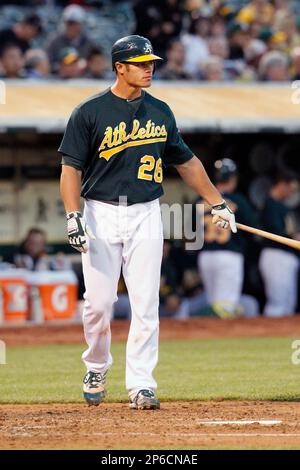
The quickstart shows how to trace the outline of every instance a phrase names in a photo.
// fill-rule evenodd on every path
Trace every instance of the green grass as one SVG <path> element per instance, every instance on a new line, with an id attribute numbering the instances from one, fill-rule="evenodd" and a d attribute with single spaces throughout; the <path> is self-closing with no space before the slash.
<path id="1" fill-rule="evenodd" d="M 293 366 L 291 360 L 291 339 L 283 338 L 254 339 L 244 339 L 193 340 L 187 341 L 166 341 L 160 343 L 160 359 L 155 375 L 159 385 L 158 393 L 161 400 L 199 400 L 220 399 L 295 400 L 300 399 L 300 384 L 299 380 L 300 366 Z M 7 365 L 0 365 L 0 403 L 17 403 L 82 402 L 81 391 L 84 368 L 80 357 L 85 345 L 52 345 L 50 346 L 15 347 L 7 348 Z M 127 401 L 125 386 L 125 343 L 113 343 L 114 364 L 109 375 L 107 401 Z"/>

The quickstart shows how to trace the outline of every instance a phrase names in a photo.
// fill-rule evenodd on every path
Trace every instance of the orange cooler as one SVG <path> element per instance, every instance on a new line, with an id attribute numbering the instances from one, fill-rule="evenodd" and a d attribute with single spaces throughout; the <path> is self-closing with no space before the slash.
<path id="1" fill-rule="evenodd" d="M 31 273 L 28 278 L 31 286 L 31 320 L 37 323 L 50 320 L 71 319 L 75 312 L 77 304 L 77 292 L 78 288 L 77 283 L 77 279 L 75 275 L 72 271 L 43 271 Z"/>
<path id="2" fill-rule="evenodd" d="M 29 294 L 26 271 L 22 269 L 9 269 L 11 270 L 0 271 L 0 324 L 6 322 L 14 322 L 23 323 L 28 319 L 29 309 Z"/>

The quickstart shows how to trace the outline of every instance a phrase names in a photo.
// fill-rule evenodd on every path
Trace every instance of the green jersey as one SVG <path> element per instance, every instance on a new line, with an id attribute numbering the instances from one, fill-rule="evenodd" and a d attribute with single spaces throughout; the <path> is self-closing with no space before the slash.
<path id="1" fill-rule="evenodd" d="M 269 196 L 266 201 L 264 208 L 261 215 L 262 225 L 263 229 L 270 232 L 284 237 L 291 238 L 294 236 L 297 231 L 296 221 L 293 216 L 292 212 L 283 202 L 276 200 Z M 276 249 L 283 250 L 293 253 L 298 254 L 297 251 L 292 248 L 285 245 L 276 243 L 266 239 L 264 239 L 264 247 L 268 248 L 272 248 Z"/>
<path id="2" fill-rule="evenodd" d="M 143 91 L 141 97 L 131 101 L 118 97 L 109 89 L 104 92 L 90 98 L 76 107 L 70 118 L 61 144 L 58 151 L 62 154 L 62 163 L 83 171 L 82 191 L 81 197 L 102 201 L 118 201 L 120 196 L 126 196 L 129 204 L 151 201 L 162 195 L 163 168 L 169 165 L 181 164 L 192 158 L 193 153 L 184 142 L 177 128 L 174 116 L 168 105 Z"/>

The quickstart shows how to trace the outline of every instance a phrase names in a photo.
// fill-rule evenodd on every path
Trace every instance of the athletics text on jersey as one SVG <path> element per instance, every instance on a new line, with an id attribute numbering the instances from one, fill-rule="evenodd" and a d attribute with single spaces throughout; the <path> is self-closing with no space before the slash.
<path id="1" fill-rule="evenodd" d="M 174 116 L 168 105 L 143 91 L 141 97 L 131 101 L 116 96 L 109 90 L 90 98 L 75 108 L 69 120 L 59 151 L 62 155 L 62 163 L 72 166 L 83 171 L 83 179 L 81 196 L 87 199 L 103 201 L 118 201 L 120 196 L 127 196 L 128 203 L 135 203 L 151 201 L 162 195 L 163 168 L 169 165 L 181 164 L 192 158 L 193 153 L 184 142 L 177 128 Z"/>

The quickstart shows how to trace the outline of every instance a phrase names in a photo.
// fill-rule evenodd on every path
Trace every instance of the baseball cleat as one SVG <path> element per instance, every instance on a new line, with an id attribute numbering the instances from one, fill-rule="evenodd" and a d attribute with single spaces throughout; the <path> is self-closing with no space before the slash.
<path id="1" fill-rule="evenodd" d="M 97 406 L 104 400 L 106 393 L 104 386 L 106 382 L 106 372 L 103 374 L 89 371 L 85 376 L 83 382 L 83 395 L 85 400 L 89 406 Z"/>
<path id="2" fill-rule="evenodd" d="M 149 410 L 153 410 L 160 409 L 160 402 L 155 396 L 152 390 L 148 389 L 141 389 L 137 394 L 134 399 L 130 401 L 130 405 L 129 405 L 131 409 Z"/>

